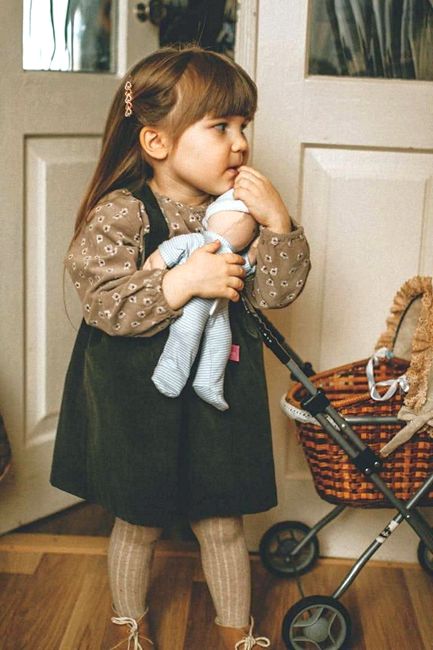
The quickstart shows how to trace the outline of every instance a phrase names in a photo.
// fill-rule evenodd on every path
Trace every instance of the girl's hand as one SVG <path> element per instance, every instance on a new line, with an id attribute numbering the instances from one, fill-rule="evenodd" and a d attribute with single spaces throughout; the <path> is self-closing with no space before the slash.
<path id="1" fill-rule="evenodd" d="M 251 167 L 243 165 L 239 168 L 239 172 L 234 181 L 234 197 L 245 202 L 250 212 L 257 222 L 262 225 L 277 233 L 287 233 L 291 231 L 292 227 L 290 216 L 278 192 L 272 184 L 267 178 Z"/>
<path id="2" fill-rule="evenodd" d="M 168 304 L 173 309 L 179 309 L 194 296 L 205 298 L 225 298 L 237 302 L 240 297 L 239 292 L 245 287 L 242 279 L 246 274 L 242 267 L 244 259 L 235 253 L 228 253 L 219 255 L 215 254 L 222 244 L 217 240 L 201 247 L 194 251 L 186 262 L 171 269 L 164 276 L 162 285 L 164 294 Z"/>

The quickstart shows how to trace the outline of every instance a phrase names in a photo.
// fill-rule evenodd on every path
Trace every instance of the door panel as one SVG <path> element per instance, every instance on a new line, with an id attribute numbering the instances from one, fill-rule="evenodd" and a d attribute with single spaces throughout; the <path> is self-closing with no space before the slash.
<path id="1" fill-rule="evenodd" d="M 0 182 L 2 231 L 1 284 L 3 311 L 0 328 L 0 407 L 11 442 L 13 457 L 12 468 L 0 486 L 0 532 L 4 532 L 66 507 L 78 499 L 49 486 L 49 475 L 56 424 L 65 373 L 80 316 L 74 290 L 66 278 L 65 299 L 73 327 L 64 308 L 62 263 L 67 244 L 72 234 L 76 211 L 98 155 L 101 135 L 113 93 L 128 66 L 157 47 L 158 31 L 149 22 L 139 23 L 132 13 L 135 3 L 124 0 L 112 4 L 120 9 L 113 16 L 116 38 L 114 44 L 118 52 L 116 72 L 65 72 L 42 70 L 23 70 L 22 51 L 23 18 L 22 3 L 8 0 L 0 5 L 0 34 L 2 43 L 7 43 L 2 58 L 0 121 L 2 128 L 2 152 Z M 56 12 L 63 3 L 55 3 Z M 36 20 L 32 29 L 39 29 Z"/>
<path id="2" fill-rule="evenodd" d="M 50 435 L 55 427 L 68 360 L 65 350 L 71 350 L 79 322 L 81 309 L 70 282 L 63 273 L 64 252 L 67 242 L 64 237 L 71 229 L 71 205 L 79 205 L 83 186 L 92 173 L 100 145 L 100 137 L 67 137 L 59 138 L 47 136 L 26 138 L 25 169 L 26 179 L 25 240 L 26 262 L 25 303 L 26 324 L 25 371 L 26 382 L 24 411 L 26 415 L 25 442 L 34 444 Z M 65 302 L 63 286 L 67 292 Z M 68 315 L 72 322 L 67 321 Z"/>
<path id="3" fill-rule="evenodd" d="M 315 368 L 324 369 L 345 363 L 351 358 L 369 356 L 378 337 L 384 328 L 385 319 L 394 294 L 412 273 L 431 273 L 432 242 L 424 237 L 425 228 L 433 227 L 433 206 L 424 193 L 433 180 L 432 159 L 430 154 L 348 149 L 308 147 L 304 149 L 303 164 L 303 211 L 314 263 L 303 301 L 303 313 L 308 314 L 310 322 L 308 329 L 294 321 L 293 335 L 302 339 Z"/>

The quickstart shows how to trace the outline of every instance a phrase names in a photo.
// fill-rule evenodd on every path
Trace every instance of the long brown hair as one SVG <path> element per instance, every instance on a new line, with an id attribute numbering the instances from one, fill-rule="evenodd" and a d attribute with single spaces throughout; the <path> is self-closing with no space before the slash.
<path id="1" fill-rule="evenodd" d="M 88 218 L 89 213 L 103 196 L 115 189 L 137 187 L 152 176 L 152 169 L 145 160 L 139 141 L 139 132 L 144 125 L 161 126 L 167 127 L 175 142 L 182 134 L 186 128 L 207 115 L 218 117 L 240 115 L 252 119 L 257 106 L 257 90 L 254 82 L 242 68 L 226 56 L 194 46 L 180 48 L 170 47 L 163 48 L 136 63 L 120 83 L 109 112 L 104 132 L 101 152 L 97 166 L 81 205 L 76 219 L 74 239 Z M 132 115 L 125 118 L 125 84 L 130 79 L 132 86 Z"/>

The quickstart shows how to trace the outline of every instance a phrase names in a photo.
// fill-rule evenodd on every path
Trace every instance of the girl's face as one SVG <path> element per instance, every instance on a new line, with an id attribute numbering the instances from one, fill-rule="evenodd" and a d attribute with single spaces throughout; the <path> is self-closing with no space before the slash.
<path id="1" fill-rule="evenodd" d="M 177 188 L 187 195 L 194 197 L 204 194 L 217 196 L 223 193 L 232 187 L 240 166 L 246 163 L 248 159 L 249 147 L 244 131 L 248 123 L 247 117 L 239 116 L 232 116 L 221 118 L 206 116 L 193 124 L 184 131 L 177 142 L 170 146 L 169 153 L 162 167 L 160 176 L 158 180 L 171 185 L 173 189 Z"/>

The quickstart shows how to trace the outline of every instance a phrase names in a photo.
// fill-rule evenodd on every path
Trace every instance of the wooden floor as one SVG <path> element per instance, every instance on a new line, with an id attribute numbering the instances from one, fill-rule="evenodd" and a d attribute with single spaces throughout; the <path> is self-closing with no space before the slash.
<path id="1" fill-rule="evenodd" d="M 28 533 L 6 535 L 0 539 L 0 650 L 105 650 L 110 648 L 110 600 L 106 569 L 107 537 L 57 535 Z M 369 562 L 342 600 L 351 614 L 353 627 L 352 650 L 433 650 L 433 579 L 418 566 Z M 214 623 L 213 607 L 201 569 L 196 543 L 192 542 L 161 540 L 158 545 L 155 559 L 150 597 L 158 650 L 222 650 Z M 300 599 L 295 582 L 275 578 L 268 574 L 257 557 L 252 555 L 253 584 L 253 611 L 257 624 L 257 633 L 271 637 L 273 650 L 285 650 L 280 634 L 281 623 L 287 608 Z M 319 560 L 318 565 L 302 579 L 306 594 L 320 593 L 330 595 L 351 565 L 345 560 Z"/>

